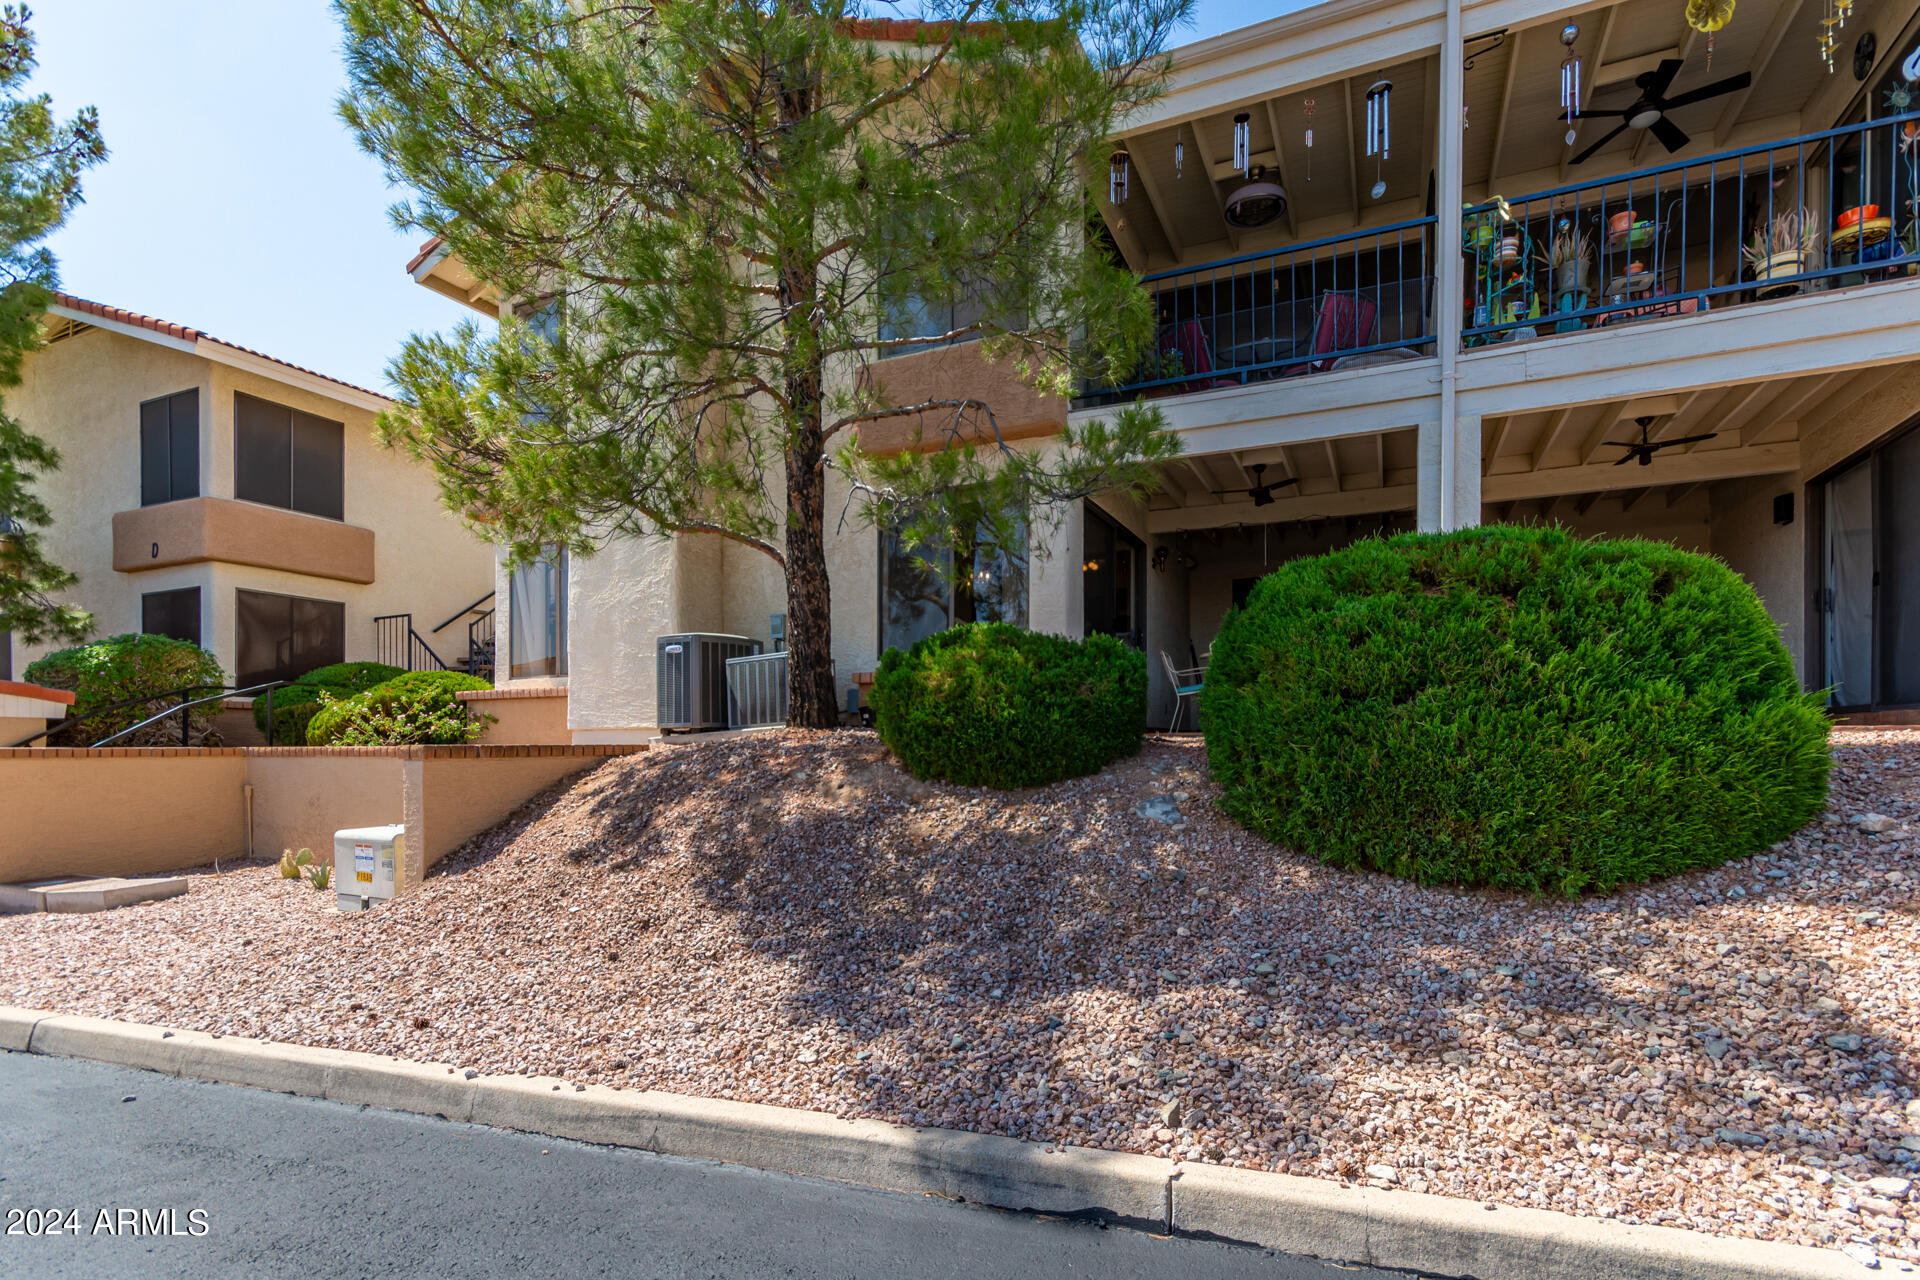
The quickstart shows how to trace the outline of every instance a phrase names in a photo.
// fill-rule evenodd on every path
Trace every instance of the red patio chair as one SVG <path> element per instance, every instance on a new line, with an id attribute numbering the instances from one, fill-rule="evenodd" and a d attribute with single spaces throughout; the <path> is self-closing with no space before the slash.
<path id="1" fill-rule="evenodd" d="M 1286 377 L 1331 368 L 1336 359 L 1374 341 L 1378 309 L 1376 302 L 1359 294 L 1324 291 L 1316 309 L 1309 353 L 1313 358 L 1305 363 L 1283 369 L 1279 376 Z"/>
<path id="2" fill-rule="evenodd" d="M 1161 328 L 1158 343 L 1160 352 L 1180 356 L 1182 374 L 1207 374 L 1215 371 L 1210 345 L 1203 327 L 1196 319 Z M 1236 378 L 1205 378 L 1173 385 L 1161 393 L 1186 393 L 1213 388 L 1240 385 Z"/>

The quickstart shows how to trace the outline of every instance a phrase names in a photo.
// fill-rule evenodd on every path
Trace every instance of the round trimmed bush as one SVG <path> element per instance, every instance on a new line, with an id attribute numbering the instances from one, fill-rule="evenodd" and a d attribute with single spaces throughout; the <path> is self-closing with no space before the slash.
<path id="1" fill-rule="evenodd" d="M 1654 541 L 1578 539 L 1560 530 L 1488 527 L 1444 535 L 1404 534 L 1285 564 L 1262 580 L 1215 640 L 1200 707 L 1210 766 L 1228 812 L 1257 833 L 1341 867 L 1374 869 L 1424 882 L 1566 894 L 1598 891 L 1746 856 L 1786 836 L 1822 809 L 1830 760 L 1819 696 L 1802 693 L 1776 627 L 1750 586 L 1720 561 Z"/>
<path id="2" fill-rule="evenodd" d="M 152 699 L 66 726 L 47 739 L 51 745 L 86 747 L 143 721 L 180 701 L 182 696 L 161 697 L 169 691 L 196 685 L 207 695 L 218 691 L 227 681 L 215 655 L 188 642 L 155 634 L 129 633 L 46 654 L 27 666 L 22 677 L 28 682 L 77 694 L 69 720 L 120 702 L 152 695 Z M 181 737 L 177 715 L 115 745 L 178 745 Z M 222 704 L 214 701 L 192 711 L 191 741 L 201 742 Z"/>
<path id="3" fill-rule="evenodd" d="M 308 745 L 391 745 L 467 743 L 478 737 L 493 717 L 471 717 L 465 705 L 454 696 L 461 691 L 492 689 L 490 680 L 455 671 L 416 671 L 403 673 L 346 698 L 326 701 L 312 716 L 306 728 Z"/>
<path id="4" fill-rule="evenodd" d="M 346 698 L 405 673 L 404 668 L 382 663 L 361 661 L 330 664 L 304 673 L 289 684 L 273 690 L 274 743 L 282 745 L 305 743 L 308 724 L 323 705 L 322 692 L 337 700 Z M 256 727 L 264 734 L 266 730 L 267 698 L 259 694 L 254 700 L 252 711 Z"/>
<path id="5" fill-rule="evenodd" d="M 1146 711 L 1147 672 L 1143 656 L 1110 636 L 1096 634 L 1080 641 L 1028 631 L 1001 622 L 962 625 L 919 641 L 909 651 L 888 650 L 876 671 L 872 698 L 879 736 L 914 777 L 1004 788 L 1035 786 L 1096 772 L 1112 760 L 1139 752 Z"/>

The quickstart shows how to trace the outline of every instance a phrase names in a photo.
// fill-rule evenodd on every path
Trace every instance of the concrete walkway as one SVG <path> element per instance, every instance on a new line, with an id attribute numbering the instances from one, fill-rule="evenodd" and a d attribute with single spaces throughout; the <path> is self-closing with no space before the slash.
<path id="1" fill-rule="evenodd" d="M 570 1277 L 719 1278 L 804 1277 L 985 1280 L 992 1277 L 1191 1277 L 1195 1280 L 1401 1280 L 1400 1273 L 1335 1267 L 1255 1249 L 1151 1236 L 813 1180 L 171 1077 L 76 1060 L 0 1052 L 0 1215 L 10 1227 L 14 1208 L 78 1210 L 80 1236 L 0 1236 L 0 1275 L 96 1277 Z M 95 1228 L 100 1209 L 146 1211 L 157 1235 Z"/>

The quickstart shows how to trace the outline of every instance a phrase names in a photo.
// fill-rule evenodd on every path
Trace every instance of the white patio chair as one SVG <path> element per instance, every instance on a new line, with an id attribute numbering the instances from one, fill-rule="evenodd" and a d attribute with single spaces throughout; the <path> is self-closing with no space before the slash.
<path id="1" fill-rule="evenodd" d="M 1176 712 L 1169 729 L 1170 733 L 1177 732 L 1184 711 L 1189 700 L 1197 696 L 1203 687 L 1205 667 L 1177 668 L 1171 656 L 1163 649 L 1161 656 L 1176 697 Z"/>

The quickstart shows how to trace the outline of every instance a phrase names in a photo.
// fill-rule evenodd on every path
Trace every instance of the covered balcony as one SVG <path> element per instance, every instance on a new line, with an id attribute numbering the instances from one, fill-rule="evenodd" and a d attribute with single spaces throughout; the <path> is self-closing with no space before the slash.
<path id="1" fill-rule="evenodd" d="M 1183 88 L 1117 140 L 1110 179 L 1097 194 L 1116 250 L 1153 294 L 1161 326 L 1154 349 L 1126 381 L 1083 389 L 1079 409 L 1142 396 L 1173 399 L 1354 369 L 1411 366 L 1464 352 L 1588 340 L 1604 331 L 1771 308 L 1784 325 L 1838 333 L 1848 322 L 1807 312 L 1809 298 L 1840 307 L 1889 287 L 1920 290 L 1920 87 L 1908 79 L 1920 40 L 1912 0 L 1859 10 L 1842 26 L 1835 6 L 1810 0 L 1747 0 L 1719 31 L 1699 32 L 1666 0 L 1624 0 L 1466 36 L 1461 47 L 1459 119 L 1442 119 L 1442 52 L 1392 57 L 1390 36 L 1355 44 L 1348 68 L 1310 83 L 1285 84 L 1289 69 L 1325 63 L 1305 49 L 1318 28 L 1274 29 L 1273 89 L 1248 98 L 1249 72 L 1207 78 L 1213 64 L 1249 54 L 1201 46 L 1177 59 L 1176 75 L 1226 86 L 1209 105 L 1203 87 Z M 1683 341 L 1705 353 L 1752 349 L 1754 325 L 1691 325 Z M 1642 360 L 1645 344 L 1610 344 L 1566 358 L 1587 368 Z M 1482 369 L 1461 385 L 1497 386 L 1528 375 Z"/>

